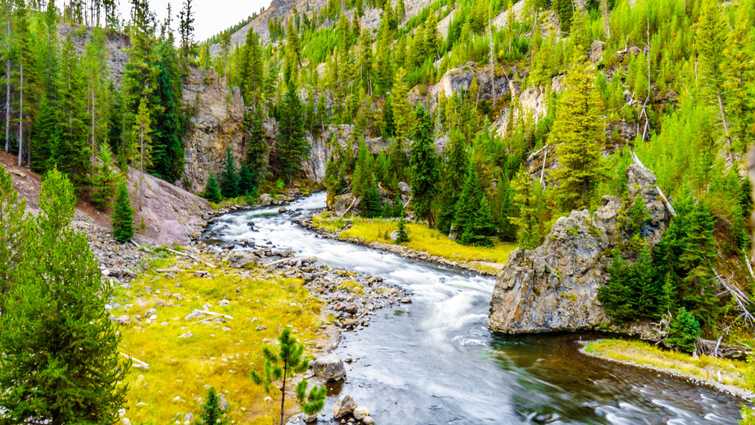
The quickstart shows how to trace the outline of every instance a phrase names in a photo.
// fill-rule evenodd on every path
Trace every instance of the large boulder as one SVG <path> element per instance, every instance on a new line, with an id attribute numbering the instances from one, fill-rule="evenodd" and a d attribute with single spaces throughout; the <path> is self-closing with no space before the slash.
<path id="1" fill-rule="evenodd" d="M 312 362 L 312 368 L 315 376 L 326 382 L 335 382 L 344 380 L 346 376 L 346 370 L 343 361 L 337 356 L 333 354 L 329 354 L 318 358 Z"/>
<path id="2" fill-rule="evenodd" d="M 608 280 L 607 268 L 611 260 L 611 250 L 620 241 L 621 235 L 618 229 L 618 219 L 622 203 L 614 197 L 605 197 L 602 206 L 592 215 L 587 210 L 573 211 L 567 216 L 559 218 L 541 246 L 531 250 L 518 250 L 514 252 L 497 280 L 491 303 L 489 326 L 493 331 L 511 334 L 589 330 L 608 325 L 609 321 L 597 297 L 599 287 Z M 659 240 L 668 223 L 670 216 L 652 173 L 637 162 L 628 168 L 628 186 L 630 197 L 642 197 L 651 216 L 651 222 L 641 231 L 651 244 Z"/>

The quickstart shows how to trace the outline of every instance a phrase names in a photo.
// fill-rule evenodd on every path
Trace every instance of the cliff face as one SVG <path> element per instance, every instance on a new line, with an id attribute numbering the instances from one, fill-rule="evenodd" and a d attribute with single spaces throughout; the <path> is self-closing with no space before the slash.
<path id="1" fill-rule="evenodd" d="M 611 260 L 610 250 L 618 244 L 620 237 L 617 225 L 617 220 L 621 207 L 620 201 L 612 197 L 606 197 L 601 207 L 593 215 L 586 210 L 574 211 L 568 216 L 558 219 L 542 245 L 532 250 L 516 250 L 497 280 L 491 303 L 489 326 L 493 331 L 510 334 L 591 330 L 610 324 L 598 300 L 598 288 L 608 280 L 607 268 Z M 670 215 L 655 184 L 655 176 L 640 164 L 633 164 L 628 171 L 629 192 L 631 200 L 639 197 L 644 201 L 652 218 L 644 232 L 652 245 L 658 241 L 667 227 Z"/>
<path id="2" fill-rule="evenodd" d="M 230 148 L 237 162 L 243 158 L 243 122 L 244 108 L 242 99 L 238 90 L 229 90 L 224 80 L 213 73 L 192 69 L 185 83 L 183 91 L 183 103 L 192 112 L 189 129 L 184 137 L 185 160 L 184 177 L 180 183 L 187 190 L 197 193 L 203 191 L 209 175 L 218 173 L 222 168 L 225 160 L 226 150 Z"/>

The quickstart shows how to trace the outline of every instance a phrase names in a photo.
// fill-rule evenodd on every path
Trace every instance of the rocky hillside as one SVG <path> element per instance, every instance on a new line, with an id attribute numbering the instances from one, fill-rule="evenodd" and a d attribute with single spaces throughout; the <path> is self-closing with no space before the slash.
<path id="1" fill-rule="evenodd" d="M 129 188 L 136 212 L 136 223 L 138 234 L 135 239 L 137 244 L 160 245 L 186 245 L 201 232 L 205 225 L 205 215 L 209 210 L 209 206 L 205 200 L 182 189 L 149 175 L 142 175 L 139 171 L 131 169 L 129 173 Z M 143 254 L 133 244 L 118 244 L 113 241 L 109 214 L 100 212 L 87 202 L 78 202 L 73 225 L 85 233 L 95 254 L 100 262 L 104 275 L 117 278 L 131 278 L 137 272 Z M 16 166 L 14 157 L 0 152 L 0 164 L 12 177 L 15 188 L 26 201 L 27 211 L 36 214 L 39 209 L 38 203 L 41 180 L 40 176 L 25 168 Z"/>

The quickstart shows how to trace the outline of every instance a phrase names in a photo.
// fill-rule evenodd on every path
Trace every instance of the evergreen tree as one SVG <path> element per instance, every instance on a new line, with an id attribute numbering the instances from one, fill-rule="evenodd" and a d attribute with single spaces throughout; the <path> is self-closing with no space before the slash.
<path id="1" fill-rule="evenodd" d="M 406 228 L 406 222 L 403 213 L 400 219 L 399 218 L 396 240 L 396 244 L 403 244 L 409 242 L 410 238 L 408 232 Z"/>
<path id="2" fill-rule="evenodd" d="M 3 418 L 10 423 L 29 423 L 41 421 L 52 423 L 115 423 L 125 398 L 127 388 L 122 383 L 128 369 L 118 350 L 119 335 L 105 308 L 110 299 L 111 287 L 101 279 L 99 267 L 84 235 L 73 230 L 70 225 L 75 209 L 74 188 L 60 172 L 53 170 L 44 178 L 40 195 L 41 213 L 37 216 L 33 227 L 34 235 L 24 247 L 27 257 L 18 266 L 18 278 L 10 292 L 3 300 L 0 329 L 0 386 L 5 389 L 0 394 L 0 406 L 4 408 Z"/>
<path id="3" fill-rule="evenodd" d="M 549 137 L 549 144 L 555 146 L 559 165 L 552 173 L 557 189 L 557 196 L 562 207 L 566 210 L 584 208 L 588 206 L 598 182 L 605 177 L 602 162 L 602 152 L 605 142 L 605 125 L 601 111 L 602 107 L 600 95 L 595 87 L 594 67 L 588 62 L 576 62 L 567 75 L 566 91 L 562 96 L 556 114 L 556 119 Z"/>
<path id="4" fill-rule="evenodd" d="M 100 211 L 105 211 L 111 204 L 115 189 L 117 174 L 111 151 L 107 144 L 103 144 L 100 148 L 98 159 L 96 162 L 94 174 L 92 180 L 92 190 L 90 196 L 93 205 Z"/>
<path id="5" fill-rule="evenodd" d="M 202 407 L 202 412 L 200 418 L 196 421 L 196 425 L 227 425 L 228 421 L 226 418 L 226 414 L 220 405 L 220 399 L 216 391 L 213 387 L 210 387 L 208 391 L 206 400 Z"/>
<path id="6" fill-rule="evenodd" d="M 253 175 L 252 186 L 256 188 L 266 180 L 268 173 L 268 156 L 269 150 L 262 125 L 261 106 L 251 111 L 246 111 L 244 118 L 244 125 L 245 129 L 244 136 L 244 140 L 246 151 L 247 165 Z"/>
<path id="7" fill-rule="evenodd" d="M 574 13 L 574 5 L 573 0 L 552 0 L 551 7 L 557 15 L 559 19 L 560 27 L 562 33 L 567 34 L 570 32 L 572 20 L 572 17 Z"/>
<path id="8" fill-rule="evenodd" d="M 720 67 L 723 80 L 722 87 L 728 118 L 731 122 L 731 132 L 735 140 L 735 148 L 742 153 L 754 136 L 755 132 L 753 125 L 755 114 L 755 89 L 749 87 L 755 79 L 755 41 L 753 37 L 749 15 L 748 3 L 743 1 L 739 5 L 733 30 L 729 34 L 723 52 L 723 60 Z"/>
<path id="9" fill-rule="evenodd" d="M 411 178 L 411 186 L 413 198 L 412 203 L 415 216 L 419 219 L 427 220 L 430 225 L 434 225 L 434 218 L 431 206 L 437 191 L 436 184 L 439 178 L 437 159 L 433 137 L 433 127 L 432 118 L 422 106 L 418 106 L 416 112 L 416 125 L 414 133 L 414 140 L 412 144 L 410 160 Z"/>
<path id="10" fill-rule="evenodd" d="M 220 185 L 222 196 L 226 198 L 233 198 L 239 195 L 239 175 L 236 168 L 236 164 L 231 151 L 230 146 L 226 151 L 226 157 L 223 171 L 220 177 Z"/>
<path id="11" fill-rule="evenodd" d="M 203 195 L 209 201 L 217 203 L 222 201 L 223 197 L 217 179 L 214 175 L 209 175 L 207 183 Z"/>
<path id="12" fill-rule="evenodd" d="M 195 18 L 193 8 L 192 0 L 184 0 L 182 8 L 179 13 L 179 29 L 180 41 L 181 55 L 184 64 L 188 64 L 190 56 L 193 56 L 195 47 L 194 42 L 194 29 Z"/>
<path id="13" fill-rule="evenodd" d="M 158 100 L 160 107 L 155 110 L 152 119 L 154 126 L 151 136 L 152 143 L 150 172 L 163 179 L 170 182 L 176 182 L 182 177 L 184 165 L 183 130 L 181 106 L 182 95 L 181 90 L 182 84 L 177 55 L 173 45 L 172 36 L 167 39 L 160 41 L 157 46 L 156 80 L 155 96 Z"/>
<path id="14" fill-rule="evenodd" d="M 274 383 L 280 380 L 281 384 L 279 388 L 280 394 L 280 424 L 284 425 L 285 404 L 287 385 L 287 381 L 304 372 L 308 369 L 310 361 L 304 354 L 304 347 L 291 333 L 291 329 L 287 326 L 281 333 L 278 339 L 278 348 L 275 352 L 271 347 L 264 347 L 263 352 L 265 360 L 263 370 L 261 374 L 254 371 L 250 374 L 252 379 L 257 385 L 262 385 L 266 393 L 270 394 Z"/>
<path id="15" fill-rule="evenodd" d="M 492 221 L 491 213 L 488 201 L 482 190 L 475 165 L 471 162 L 467 168 L 467 174 L 461 195 L 457 203 L 453 226 L 453 231 L 458 235 L 458 239 L 462 244 L 488 246 L 493 245 L 488 236 L 494 235 L 495 230 Z"/>
<path id="16" fill-rule="evenodd" d="M 542 241 L 544 235 L 543 222 L 543 212 L 544 208 L 542 188 L 538 182 L 532 180 L 525 169 L 521 169 L 512 182 L 512 187 L 514 191 L 514 202 L 518 207 L 518 215 L 511 219 L 512 223 L 517 226 L 517 240 L 520 246 L 526 249 L 531 249 L 539 246 Z"/>
<path id="17" fill-rule="evenodd" d="M 134 230 L 133 217 L 134 213 L 131 204 L 127 184 L 124 177 L 118 184 L 116 191 L 115 199 L 113 208 L 112 219 L 113 236 L 116 241 L 123 243 L 130 241 L 134 235 Z"/>
<path id="18" fill-rule="evenodd" d="M 463 190 L 467 172 L 469 168 L 468 163 L 468 156 L 466 146 L 462 133 L 456 129 L 452 129 L 449 135 L 449 141 L 444 150 L 444 155 L 442 167 L 442 179 L 440 183 L 440 192 L 438 202 L 438 215 L 437 226 L 440 231 L 446 234 L 450 232 L 452 224 L 456 215 L 456 208 L 460 196 Z"/>
<path id="19" fill-rule="evenodd" d="M 293 180 L 301 169 L 301 165 L 303 161 L 309 153 L 310 146 L 304 136 L 302 106 L 293 81 L 289 78 L 286 84 L 287 88 L 281 107 L 278 136 L 278 142 L 276 145 L 276 155 L 280 176 L 289 182 Z"/>
<path id="20" fill-rule="evenodd" d="M 25 207 L 25 202 L 14 189 L 11 177 L 4 169 L 0 167 L 0 309 L 2 305 L 2 301 L 16 280 L 16 271 L 25 254 L 24 248 L 26 244 L 29 229 L 24 215 Z"/>
<path id="21" fill-rule="evenodd" d="M 390 99 L 393 115 L 393 119 L 396 138 L 400 143 L 409 138 L 412 134 L 412 130 L 415 126 L 414 114 L 409 103 L 408 97 L 408 88 L 406 82 L 406 73 L 403 68 L 399 68 L 395 75 L 393 82 Z"/>
<path id="22" fill-rule="evenodd" d="M 655 246 L 653 254 L 658 275 L 672 280 L 673 287 L 677 289 L 676 304 L 693 314 L 703 327 L 712 328 L 720 311 L 718 304 L 717 285 L 711 267 L 716 258 L 716 254 L 713 234 L 714 226 L 714 219 L 709 209 L 703 205 L 688 198 L 682 200 L 675 205 L 677 214 L 671 221 L 660 242 Z"/>
<path id="23" fill-rule="evenodd" d="M 361 214 L 365 217 L 371 218 L 380 216 L 383 210 L 382 201 L 374 177 L 370 179 L 370 183 L 361 199 L 360 208 Z"/>
<path id="24" fill-rule="evenodd" d="M 668 334 L 664 343 L 681 351 L 691 353 L 695 351 L 697 339 L 701 336 L 701 330 L 700 325 L 695 316 L 682 307 L 678 310 L 671 323 Z"/>
<path id="25" fill-rule="evenodd" d="M 373 169 L 373 159 L 372 155 L 367 147 L 365 140 L 362 137 L 359 142 L 357 158 L 352 177 L 352 192 L 355 196 L 362 197 L 375 185 L 375 181 Z"/>
<path id="26" fill-rule="evenodd" d="M 69 37 L 63 45 L 59 77 L 60 97 L 60 138 L 55 151 L 56 164 L 60 167 L 60 171 L 65 172 L 77 190 L 89 185 L 91 148 L 88 142 L 86 98 L 86 87 L 80 63 L 71 39 Z"/>
<path id="27" fill-rule="evenodd" d="M 242 164 L 239 171 L 238 188 L 239 186 L 239 195 L 248 196 L 256 193 L 257 187 L 253 173 L 247 164 Z"/>

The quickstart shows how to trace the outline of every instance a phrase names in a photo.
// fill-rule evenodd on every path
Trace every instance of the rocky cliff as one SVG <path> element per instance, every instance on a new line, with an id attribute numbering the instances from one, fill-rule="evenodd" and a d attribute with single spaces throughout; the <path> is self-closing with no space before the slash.
<path id="1" fill-rule="evenodd" d="M 192 69 L 186 79 L 183 91 L 183 104 L 192 112 L 188 131 L 184 138 L 185 160 L 184 177 L 180 183 L 184 188 L 195 193 L 203 191 L 210 174 L 219 172 L 223 167 L 226 151 L 229 147 L 238 163 L 243 157 L 243 125 L 244 105 L 238 89 L 230 90 L 223 79 L 212 72 Z"/>
<path id="2" fill-rule="evenodd" d="M 489 326 L 493 331 L 511 334 L 591 330 L 608 325 L 609 321 L 598 300 L 598 288 L 608 280 L 607 268 L 611 258 L 610 251 L 620 240 L 617 221 L 621 208 L 621 203 L 617 198 L 605 197 L 601 206 L 592 214 L 586 210 L 574 211 L 569 215 L 558 219 L 542 245 L 532 250 L 518 250 L 514 252 L 497 280 L 491 303 Z M 638 162 L 628 168 L 628 187 L 630 199 L 643 198 L 652 219 L 642 232 L 651 244 L 657 242 L 665 230 L 670 218 L 663 196 L 656 185 L 655 176 Z"/>

